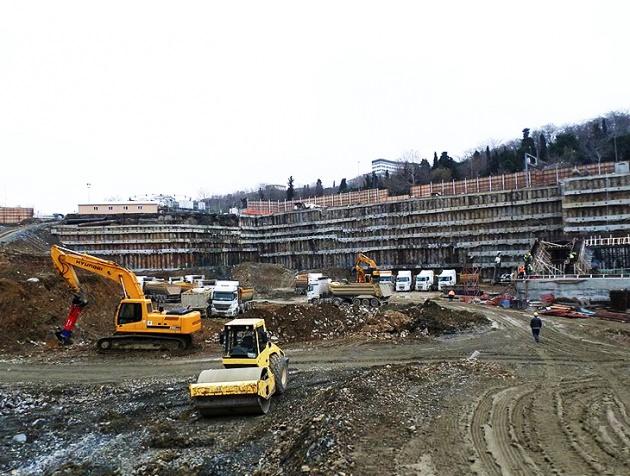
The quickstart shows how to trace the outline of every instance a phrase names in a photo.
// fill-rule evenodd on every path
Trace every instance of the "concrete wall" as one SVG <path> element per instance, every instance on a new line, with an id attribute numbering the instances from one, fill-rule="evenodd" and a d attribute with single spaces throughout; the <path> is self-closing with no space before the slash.
<path id="1" fill-rule="evenodd" d="M 570 178 L 558 185 L 531 188 L 420 198 L 391 198 L 386 202 L 289 211 L 262 216 L 242 216 L 234 227 L 222 223 L 190 225 L 165 224 L 102 226 L 60 226 L 55 230 L 65 245 L 80 251 L 106 256 L 134 269 L 153 269 L 213 265 L 230 265 L 249 260 L 277 263 L 293 269 L 350 268 L 358 251 L 366 252 L 385 268 L 409 269 L 460 267 L 469 258 L 487 275 L 491 273 L 496 253 L 501 250 L 503 273 L 515 268 L 537 238 L 547 241 L 557 241 L 599 233 L 625 235 L 629 233 L 630 173 L 613 175 Z"/>

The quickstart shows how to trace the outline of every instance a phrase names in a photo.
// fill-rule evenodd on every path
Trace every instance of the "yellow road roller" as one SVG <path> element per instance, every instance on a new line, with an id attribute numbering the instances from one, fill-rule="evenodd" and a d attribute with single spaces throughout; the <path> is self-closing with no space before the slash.
<path id="1" fill-rule="evenodd" d="M 268 412 L 272 395 L 285 393 L 288 382 L 288 359 L 280 348 L 273 342 L 263 319 L 235 319 L 225 324 L 224 328 L 220 335 L 220 342 L 223 347 L 222 363 L 225 368 L 205 370 L 200 373 L 196 383 L 190 384 L 189 390 L 192 401 L 197 410 L 205 417 L 225 415 L 264 414 Z"/>

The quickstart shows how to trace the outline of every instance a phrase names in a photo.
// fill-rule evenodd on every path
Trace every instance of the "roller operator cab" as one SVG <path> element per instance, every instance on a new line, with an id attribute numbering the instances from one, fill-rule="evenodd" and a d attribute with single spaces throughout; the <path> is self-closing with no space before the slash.
<path id="1" fill-rule="evenodd" d="M 223 347 L 223 355 L 222 362 L 225 369 L 212 369 L 201 372 L 196 383 L 190 385 L 190 394 L 195 406 L 203 416 L 212 416 L 230 414 L 263 414 L 268 412 L 271 396 L 284 393 L 288 384 L 288 360 L 282 350 L 273 342 L 270 334 L 266 331 L 264 319 L 235 319 L 226 324 L 220 336 L 220 341 Z"/>
<path id="2" fill-rule="evenodd" d="M 398 272 L 396 279 L 396 286 L 395 288 L 397 292 L 411 291 L 412 283 L 412 275 L 411 271 L 404 270 Z"/>

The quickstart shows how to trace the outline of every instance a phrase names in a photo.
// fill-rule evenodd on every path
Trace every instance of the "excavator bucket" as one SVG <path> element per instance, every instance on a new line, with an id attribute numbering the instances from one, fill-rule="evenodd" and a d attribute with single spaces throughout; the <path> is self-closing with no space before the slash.
<path id="1" fill-rule="evenodd" d="M 245 367 L 243 368 L 221 369 L 206 370 L 201 372 L 196 383 L 189 385 L 190 395 L 194 405 L 203 416 L 237 415 L 250 414 L 267 414 L 270 404 L 270 398 L 275 390 L 275 383 L 273 375 L 267 368 L 259 367 Z"/>

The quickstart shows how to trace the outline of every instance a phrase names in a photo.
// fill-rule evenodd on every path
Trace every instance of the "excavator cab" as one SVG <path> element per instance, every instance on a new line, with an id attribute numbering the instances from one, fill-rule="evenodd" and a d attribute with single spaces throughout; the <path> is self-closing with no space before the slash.
<path id="1" fill-rule="evenodd" d="M 119 306 L 116 317 L 116 323 L 118 326 L 142 321 L 143 315 L 142 308 L 142 304 L 137 302 L 130 302 L 122 301 Z"/>

